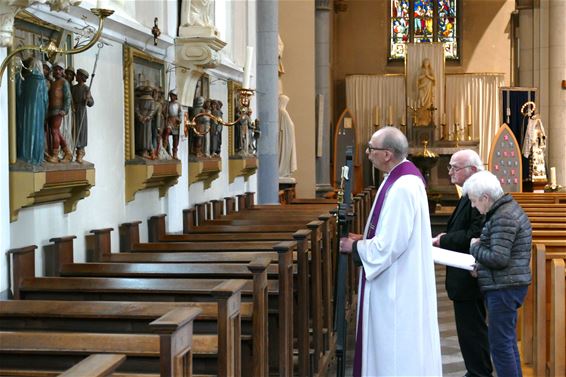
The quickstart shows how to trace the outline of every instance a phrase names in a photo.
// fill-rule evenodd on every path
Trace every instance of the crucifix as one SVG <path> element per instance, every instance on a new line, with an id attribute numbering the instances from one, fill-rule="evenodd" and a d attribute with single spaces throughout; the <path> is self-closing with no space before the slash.
<path id="1" fill-rule="evenodd" d="M 430 111 L 430 119 L 429 126 L 434 126 L 434 118 L 433 120 L 434 111 L 438 110 L 437 109 L 432 103 L 429 108 L 426 109 L 429 111 Z"/>

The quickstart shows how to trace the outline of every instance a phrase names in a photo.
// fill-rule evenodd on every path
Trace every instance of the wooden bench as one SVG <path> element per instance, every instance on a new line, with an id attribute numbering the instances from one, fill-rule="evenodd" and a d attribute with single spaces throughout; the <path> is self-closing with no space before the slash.
<path id="1" fill-rule="evenodd" d="M 87 376 L 92 377 L 106 377 L 115 376 L 114 371 L 127 357 L 122 354 L 93 354 L 82 360 L 62 373 L 55 370 L 43 370 L 29 366 L 25 369 L 12 369 L 0 367 L 0 376 L 10 376 L 14 377 L 18 376 L 35 377 L 83 377 Z M 145 373 L 142 377 L 148 377 L 153 376 Z"/>
<path id="2" fill-rule="evenodd" d="M 7 370 L 30 370 L 30 363 L 34 369 L 58 370 L 77 363 L 80 358 L 92 353 L 119 353 L 129 356 L 128 362 L 124 363 L 123 371 L 138 373 L 157 372 L 161 376 L 192 376 L 193 329 L 193 320 L 200 312 L 199 308 L 179 307 L 148 324 L 148 331 L 154 334 L 132 334 L 44 331 L 29 330 L 39 320 L 35 318 L 27 322 L 26 330 L 0 330 L 0 363 L 3 375 L 10 374 Z M 205 336 L 194 338 L 198 342 L 209 342 Z"/>
<path id="3" fill-rule="evenodd" d="M 110 377 L 119 365 L 125 362 L 126 356 L 121 354 L 94 354 L 89 356 L 59 376 L 60 377 L 83 377 L 87 376 L 92 377 Z"/>
<path id="4" fill-rule="evenodd" d="M 128 279 L 64 278 L 51 277 L 45 278 L 35 278 L 34 257 L 33 253 L 36 247 L 31 246 L 26 248 L 16 249 L 9 251 L 13 256 L 13 264 L 14 298 L 19 299 L 58 299 L 79 301 L 84 300 L 139 301 L 181 301 L 185 302 L 202 301 L 214 302 L 218 306 L 219 318 L 218 324 L 217 349 L 219 354 L 225 354 L 229 356 L 227 361 L 218 365 L 218 375 L 240 375 L 240 293 L 246 283 L 241 280 L 161 279 Z M 219 319 L 227 319 L 226 323 Z"/>
<path id="5" fill-rule="evenodd" d="M 126 276 L 133 274 L 140 276 L 162 276 L 177 277 L 188 276 L 197 277 L 203 275 L 218 277 L 224 277 L 251 278 L 252 276 L 245 266 L 236 266 L 235 263 L 252 260 L 259 257 L 268 258 L 268 262 L 275 263 L 266 270 L 269 278 L 279 282 L 277 286 L 271 285 L 271 294 L 279 293 L 279 287 L 290 282 L 289 293 L 296 289 L 295 302 L 291 311 L 293 316 L 298 349 L 299 369 L 304 374 L 308 373 L 309 353 L 308 339 L 309 327 L 309 306 L 308 257 L 306 252 L 307 238 L 312 232 L 308 230 L 297 231 L 294 235 L 296 247 L 295 265 L 291 252 L 287 253 L 288 248 L 275 244 L 272 248 L 273 252 L 259 252 L 243 250 L 231 252 L 200 250 L 193 252 L 180 252 L 178 246 L 185 245 L 181 243 L 156 243 L 158 251 L 150 252 L 150 248 L 155 243 L 141 244 L 134 243 L 132 249 L 137 250 L 140 245 L 144 245 L 143 252 L 121 253 L 110 253 L 110 229 L 92 231 L 101 239 L 95 242 L 102 248 L 96 253 L 102 256 L 102 261 L 116 263 L 145 263 L 134 267 L 125 265 L 108 267 L 105 272 L 95 264 L 80 265 L 65 263 L 67 274 L 77 272 L 79 268 L 86 274 L 95 274 L 99 276 Z M 57 248 L 66 250 L 67 255 L 72 249 L 72 243 L 68 240 L 56 239 Z M 276 348 L 272 348 L 270 360 L 277 361 L 280 353 Z M 164 270 L 154 263 L 164 263 L 177 262 Z M 290 266 L 284 275 L 278 274 L 282 266 Z M 170 245 L 174 251 L 168 253 L 166 245 Z M 191 266 L 185 265 L 188 261 L 199 264 Z M 286 311 L 287 303 L 280 303 L 281 307 Z M 285 328 L 280 328 L 278 332 L 289 331 Z M 319 302 L 315 301 L 313 305 L 320 306 Z M 59 252 L 59 257 L 65 253 Z"/>
<path id="6" fill-rule="evenodd" d="M 531 269 L 533 278 L 523 306 L 522 333 L 522 346 L 525 363 L 533 363 L 533 370 L 535 375 L 544 375 L 546 360 L 548 354 L 547 350 L 548 336 L 548 328 L 547 324 L 548 318 L 548 291 L 550 267 L 550 263 L 553 258 L 560 257 L 566 257 L 566 241 L 541 243 L 540 241 L 533 241 L 533 248 L 531 260 Z"/>
<path id="7" fill-rule="evenodd" d="M 202 302 L 187 303 L 165 302 L 121 302 L 38 300 L 10 300 L 0 302 L 0 330 L 37 330 L 114 333 L 152 333 L 149 323 L 179 308 L 195 308 L 201 311 L 194 321 L 193 329 L 196 339 L 201 335 L 207 335 L 209 340 L 214 340 L 209 336 L 218 334 L 218 323 L 228 323 L 228 318 L 218 318 L 228 313 L 219 312 L 217 304 Z M 215 342 L 196 342 L 198 346 L 207 346 L 208 348 L 193 347 L 193 357 L 203 356 L 204 360 L 199 362 L 211 363 L 211 354 L 218 352 L 219 363 L 228 363 L 230 355 L 228 348 L 232 346 L 225 340 L 226 346 L 218 346 L 218 342 L 222 342 L 220 338 Z M 243 302 L 241 316 L 249 324 L 252 318 L 252 306 Z M 249 357 L 242 365 L 253 365 L 254 371 L 253 375 L 262 375 L 261 370 L 257 371 L 258 365 L 253 364 Z"/>
<path id="8" fill-rule="evenodd" d="M 324 220 L 312 221 L 306 224 L 310 231 L 310 242 L 311 248 L 309 269 L 310 273 L 310 307 L 313 330 L 314 367 L 315 373 L 320 369 L 320 365 L 325 363 L 329 355 L 333 325 L 332 320 L 332 278 L 333 256 L 328 227 L 331 216 L 319 216 Z M 197 227 L 194 229 L 202 229 L 204 233 L 217 234 L 224 232 L 231 233 L 231 229 L 244 234 L 252 231 L 252 234 L 262 234 L 257 232 L 281 229 L 279 225 L 269 225 L 265 226 L 253 225 L 232 226 L 228 225 L 206 225 Z M 165 233 L 165 215 L 151 217 L 148 222 L 149 234 L 154 234 L 154 239 L 170 242 L 188 240 L 183 236 L 193 236 L 194 234 L 175 235 L 174 239 Z M 284 228 L 288 231 L 299 228 L 298 226 L 294 225 Z M 136 239 L 136 231 L 129 239 Z M 318 359 L 324 359 L 321 363 Z M 320 306 L 314 303 L 321 303 Z"/>
<path id="9" fill-rule="evenodd" d="M 565 270 L 566 266 L 564 258 L 556 258 L 551 260 L 550 273 L 550 299 L 549 350 L 549 357 L 548 370 L 550 376 L 566 376 L 566 307 L 565 303 L 566 299 L 566 286 L 565 282 L 566 276 Z"/>

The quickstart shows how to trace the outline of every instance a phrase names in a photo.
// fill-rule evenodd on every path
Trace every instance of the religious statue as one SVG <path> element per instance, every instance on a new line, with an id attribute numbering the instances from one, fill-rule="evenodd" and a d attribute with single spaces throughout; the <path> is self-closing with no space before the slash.
<path id="1" fill-rule="evenodd" d="M 546 134 L 541 120 L 538 115 L 533 115 L 528 118 L 527 130 L 526 130 L 522 150 L 523 156 L 529 159 L 530 180 L 533 182 L 537 182 L 546 181 L 547 179 L 545 160 L 546 140 Z"/>
<path id="2" fill-rule="evenodd" d="M 210 19 L 213 2 L 212 0 L 183 0 L 182 4 L 181 15 L 181 26 L 209 26 L 212 24 Z"/>
<path id="3" fill-rule="evenodd" d="M 179 141 L 180 128 L 182 112 L 181 105 L 177 101 L 177 94 L 175 90 L 171 90 L 168 95 L 169 95 L 169 100 L 167 104 L 166 111 L 167 111 L 166 124 L 165 128 L 163 132 L 163 147 L 168 151 L 166 152 L 171 153 L 170 149 L 169 138 L 170 134 L 172 137 L 172 156 L 174 159 L 178 159 L 177 153 L 178 149 Z"/>
<path id="4" fill-rule="evenodd" d="M 210 138 L 210 156 L 219 156 L 221 152 L 222 136 L 222 128 L 223 126 L 213 119 L 211 119 Z M 211 100 L 211 114 L 217 118 L 222 119 L 223 114 L 221 110 L 223 105 L 221 101 L 217 100 Z"/>
<path id="5" fill-rule="evenodd" d="M 64 156 L 60 162 L 70 162 L 72 158 L 72 154 L 68 147 L 67 143 L 61 132 L 61 126 L 63 121 L 63 117 L 67 115 L 71 106 L 71 94 L 69 82 L 64 78 L 64 64 L 60 62 L 53 65 L 53 81 L 50 86 L 49 91 L 48 126 L 49 131 L 48 154 L 47 161 L 53 163 L 59 162 L 59 148 L 63 148 Z"/>
<path id="6" fill-rule="evenodd" d="M 296 146 L 295 139 L 295 126 L 286 108 L 289 101 L 289 97 L 285 95 L 280 95 L 279 98 L 279 177 L 287 177 L 297 170 Z"/>
<path id="7" fill-rule="evenodd" d="M 201 116 L 194 120 L 196 124 L 194 129 L 192 128 L 189 129 L 190 146 L 189 150 L 189 154 L 198 158 L 204 157 L 204 136 L 210 127 L 210 118 L 205 116 Z M 194 100 L 193 105 L 191 112 L 191 119 L 194 119 L 195 116 L 205 111 L 204 105 L 205 103 L 205 98 L 201 96 L 197 96 Z"/>
<path id="8" fill-rule="evenodd" d="M 24 71 L 23 78 L 19 92 L 17 95 L 17 157 L 25 162 L 36 165 L 41 163 L 43 160 L 45 145 L 45 139 L 44 124 L 49 102 L 48 91 L 45 79 L 43 73 L 42 62 L 34 58 L 27 61 L 28 67 L 23 67 Z"/>
<path id="9" fill-rule="evenodd" d="M 137 96 L 135 100 L 135 149 L 137 154 L 144 158 L 151 159 L 153 158 L 152 134 L 152 121 L 156 113 L 156 108 L 155 101 L 153 96 L 154 88 L 147 85 L 137 88 Z"/>
<path id="10" fill-rule="evenodd" d="M 434 107 L 435 77 L 429 58 L 423 59 L 420 73 L 417 79 L 417 88 L 418 98 L 416 110 L 416 126 L 424 126 L 429 125 L 432 121 L 432 111 Z"/>
<path id="11" fill-rule="evenodd" d="M 169 155 L 162 147 L 162 141 L 161 141 L 163 132 L 166 122 L 166 111 L 167 105 L 164 96 L 164 92 L 162 88 L 154 88 L 153 94 L 155 109 L 155 115 L 152 120 L 152 125 L 151 129 L 152 135 L 152 143 L 153 153 L 152 157 L 155 159 L 170 159 Z"/>
<path id="12" fill-rule="evenodd" d="M 68 143 L 69 150 L 73 153 L 75 150 L 75 140 L 76 138 L 73 134 L 74 130 L 73 129 L 74 125 L 73 124 L 75 116 L 74 113 L 74 102 L 72 105 L 67 115 L 63 119 L 62 127 L 61 128 L 61 132 L 64 138 Z M 67 66 L 64 72 L 64 77 L 68 82 L 71 89 L 71 100 L 72 98 L 72 87 L 73 87 L 76 75 L 74 68 L 71 66 Z"/>
<path id="13" fill-rule="evenodd" d="M 237 108 L 236 112 L 239 116 L 238 122 L 234 126 L 234 141 L 235 143 L 234 148 L 237 155 L 244 156 L 248 156 L 249 152 L 249 145 L 248 141 L 249 135 L 249 129 L 250 119 L 248 115 L 246 110 L 241 108 Z"/>
<path id="14" fill-rule="evenodd" d="M 86 84 L 89 74 L 86 70 L 79 68 L 76 73 L 77 84 L 71 88 L 74 111 L 74 134 L 76 153 L 75 161 L 82 164 L 85 153 L 85 148 L 88 143 L 88 130 L 87 107 L 91 107 L 95 104 L 89 88 Z"/>

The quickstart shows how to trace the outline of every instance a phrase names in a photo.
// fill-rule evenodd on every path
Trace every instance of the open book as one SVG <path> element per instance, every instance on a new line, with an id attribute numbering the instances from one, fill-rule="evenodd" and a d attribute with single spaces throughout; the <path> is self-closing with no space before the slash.
<path id="1" fill-rule="evenodd" d="M 436 263 L 472 271 L 475 263 L 475 259 L 472 255 L 463 253 L 456 252 L 449 250 L 432 246 L 432 253 L 435 264 Z"/>

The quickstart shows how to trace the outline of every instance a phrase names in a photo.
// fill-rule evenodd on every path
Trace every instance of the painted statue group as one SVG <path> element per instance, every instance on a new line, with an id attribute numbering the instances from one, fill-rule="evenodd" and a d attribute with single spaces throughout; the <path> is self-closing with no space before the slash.
<path id="1" fill-rule="evenodd" d="M 87 108 L 95 104 L 89 88 L 86 84 L 89 74 L 86 70 L 80 68 L 75 71 L 72 67 L 65 68 L 64 63 L 59 62 L 52 64 L 48 61 L 44 61 L 31 57 L 24 60 L 20 65 L 20 74 L 16 76 L 16 131 L 17 156 L 20 160 L 35 165 L 41 164 L 45 161 L 50 163 L 69 162 L 73 160 L 82 164 L 88 140 L 88 131 Z"/>
<path id="2" fill-rule="evenodd" d="M 222 138 L 222 126 L 214 119 L 222 119 L 222 102 L 214 99 L 205 99 L 201 96 L 196 97 L 192 106 L 187 111 L 183 111 L 182 106 L 177 100 L 177 94 L 175 90 L 168 92 L 169 101 L 165 101 L 163 97 L 163 90 L 150 84 L 140 86 L 136 89 L 135 110 L 135 146 L 137 155 L 147 159 L 178 159 L 178 151 L 181 132 L 181 123 L 184 127 L 184 134 L 189 136 L 189 155 L 199 157 L 216 157 L 220 155 Z M 202 113 L 213 115 L 215 117 L 199 116 L 194 121 L 194 126 L 190 127 L 189 118 L 193 119 L 196 115 Z"/>

